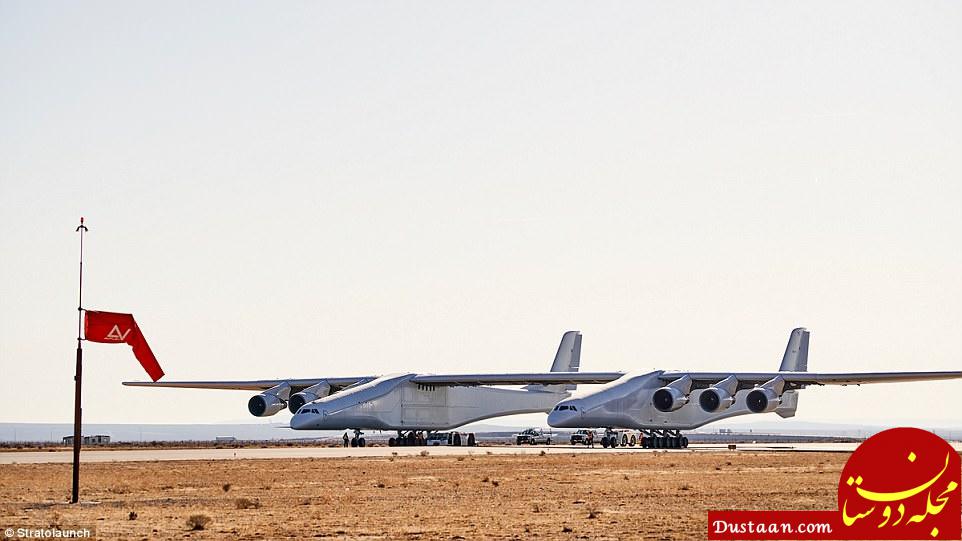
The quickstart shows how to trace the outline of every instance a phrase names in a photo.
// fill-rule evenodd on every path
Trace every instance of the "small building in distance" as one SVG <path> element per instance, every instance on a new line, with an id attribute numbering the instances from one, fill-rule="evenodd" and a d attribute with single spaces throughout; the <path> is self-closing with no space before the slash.
<path id="1" fill-rule="evenodd" d="M 96 435 L 92 436 L 82 436 L 82 445 L 102 445 L 110 443 L 110 435 Z M 73 445 L 74 439 L 74 435 L 62 437 L 63 445 Z"/>
<path id="2" fill-rule="evenodd" d="M 218 443 L 233 443 L 237 441 L 236 437 L 232 436 L 216 436 L 215 438 L 215 442 Z"/>

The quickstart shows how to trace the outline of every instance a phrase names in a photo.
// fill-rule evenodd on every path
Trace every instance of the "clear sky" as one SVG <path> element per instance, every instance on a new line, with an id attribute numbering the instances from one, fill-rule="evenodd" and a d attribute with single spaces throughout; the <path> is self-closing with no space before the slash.
<path id="1" fill-rule="evenodd" d="M 76 320 L 78 217 L 88 217 L 85 307 L 134 313 L 170 379 L 241 379 L 417 372 L 546 371 L 563 330 L 584 331 L 582 369 L 775 370 L 792 327 L 812 329 L 812 371 L 960 370 L 962 361 L 962 2 L 418 2 L 61 2 L 0 0 L 0 397 L 0 422 L 70 421 Z M 245 392 L 129 389 L 118 382 L 145 377 L 126 346 L 90 344 L 85 348 L 85 419 L 91 422 L 210 422 L 248 419 Z M 962 381 L 805 390 L 800 397 L 800 421 L 962 424 Z"/>

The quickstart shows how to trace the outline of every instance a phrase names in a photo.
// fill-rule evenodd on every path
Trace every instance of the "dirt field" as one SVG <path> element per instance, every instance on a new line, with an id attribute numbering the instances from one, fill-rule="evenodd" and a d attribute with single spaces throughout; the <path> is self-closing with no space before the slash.
<path id="1" fill-rule="evenodd" d="M 4 527 L 91 527 L 101 539 L 266 539 L 289 538 L 436 539 L 514 538 L 583 539 L 704 539 L 707 533 L 707 509 L 834 509 L 839 475 L 848 453 L 722 452 L 593 453 L 572 455 L 520 456 L 485 455 L 482 449 L 474 456 L 202 461 L 89 464 L 82 471 L 82 506 L 65 505 L 71 487 L 69 464 L 0 465 L 0 525 Z M 211 520 L 203 530 L 189 530 L 188 517 L 203 514 Z"/>

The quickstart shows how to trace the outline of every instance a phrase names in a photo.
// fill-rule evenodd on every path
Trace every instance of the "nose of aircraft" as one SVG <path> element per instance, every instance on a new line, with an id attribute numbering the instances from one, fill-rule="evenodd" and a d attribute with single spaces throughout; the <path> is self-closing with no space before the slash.
<path id="1" fill-rule="evenodd" d="M 563 403 L 558 405 L 549 413 L 547 421 L 550 426 L 557 428 L 575 428 L 579 427 L 579 423 L 580 413 L 573 407 L 567 403 Z"/>
<path id="2" fill-rule="evenodd" d="M 306 429 L 309 423 L 313 416 L 306 413 L 301 413 L 299 412 L 291 418 L 290 423 L 291 428 L 295 430 L 301 430 Z"/>

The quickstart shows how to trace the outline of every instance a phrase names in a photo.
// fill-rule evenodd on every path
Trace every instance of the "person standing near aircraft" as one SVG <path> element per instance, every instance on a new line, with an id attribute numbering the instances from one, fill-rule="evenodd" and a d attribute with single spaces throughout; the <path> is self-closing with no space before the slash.
<path id="1" fill-rule="evenodd" d="M 345 447 L 345 448 L 349 446 L 349 437 L 346 431 L 343 436 L 343 447 Z"/>
<path id="2" fill-rule="evenodd" d="M 587 439 L 588 447 L 590 448 L 594 448 L 594 430 L 590 430 L 587 435 Z"/>

